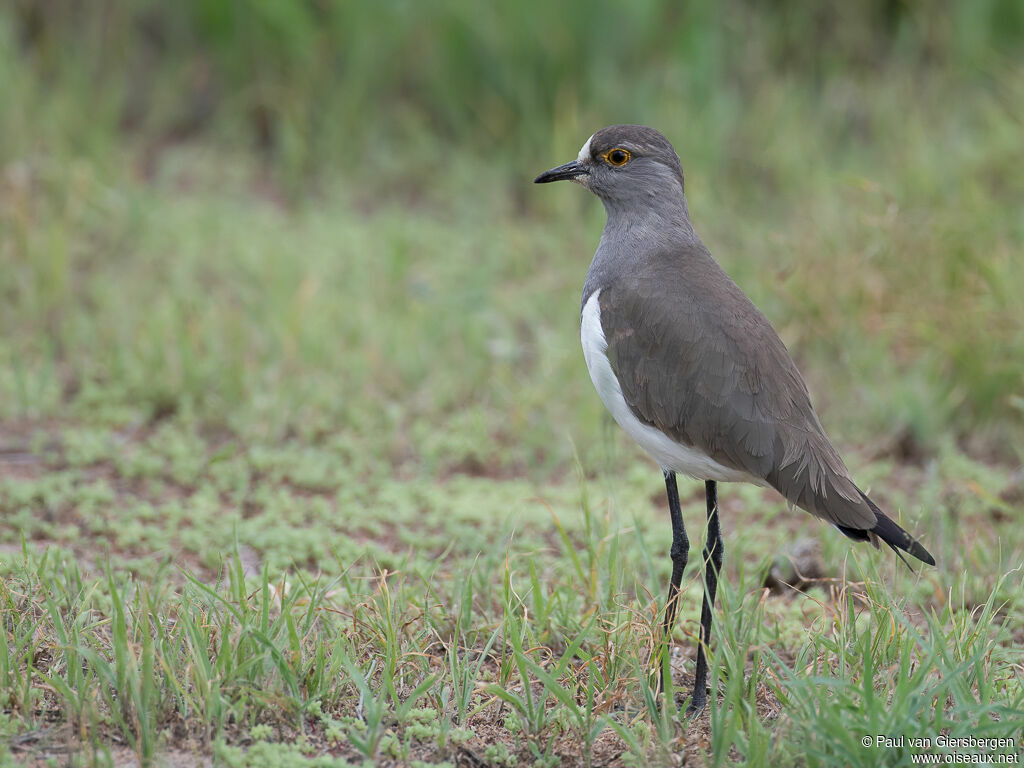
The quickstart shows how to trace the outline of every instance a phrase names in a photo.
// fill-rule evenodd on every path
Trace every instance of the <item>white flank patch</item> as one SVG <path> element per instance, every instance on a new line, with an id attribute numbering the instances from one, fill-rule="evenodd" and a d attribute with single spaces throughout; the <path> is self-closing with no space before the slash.
<path id="1" fill-rule="evenodd" d="M 764 485 L 764 480 L 744 472 L 725 467 L 706 454 L 677 442 L 661 431 L 643 423 L 633 414 L 625 400 L 618 380 L 613 371 L 607 356 L 607 342 L 600 320 L 599 291 L 595 291 L 588 299 L 582 312 L 581 339 L 588 371 L 602 401 L 620 427 L 659 463 L 663 470 L 672 471 L 697 479 L 725 482 L 747 482 Z"/>
<path id="2" fill-rule="evenodd" d="M 577 162 L 582 163 L 590 160 L 590 146 L 593 135 L 590 136 L 581 149 L 579 153 L 577 158 Z"/>

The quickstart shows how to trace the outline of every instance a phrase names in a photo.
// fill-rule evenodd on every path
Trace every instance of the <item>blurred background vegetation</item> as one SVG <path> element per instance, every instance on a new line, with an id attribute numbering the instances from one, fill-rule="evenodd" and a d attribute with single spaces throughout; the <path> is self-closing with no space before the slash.
<path id="1" fill-rule="evenodd" d="M 570 158 L 593 130 L 615 122 L 645 122 L 667 133 L 683 159 L 694 222 L 718 259 L 773 320 L 805 371 L 828 428 L 869 455 L 919 458 L 954 440 L 973 452 L 1018 462 L 1024 398 L 1024 5 L 1016 0 L 754 3 L 581 0 L 516 3 L 294 0 L 7 0 L 0 13 L 0 418 L 115 423 L 177 416 L 209 428 L 267 437 L 351 432 L 371 457 L 438 470 L 563 469 L 576 440 L 585 456 L 603 440 L 600 414 L 577 349 L 578 292 L 604 216 L 597 202 L 576 188 L 532 188 L 535 173 Z"/>

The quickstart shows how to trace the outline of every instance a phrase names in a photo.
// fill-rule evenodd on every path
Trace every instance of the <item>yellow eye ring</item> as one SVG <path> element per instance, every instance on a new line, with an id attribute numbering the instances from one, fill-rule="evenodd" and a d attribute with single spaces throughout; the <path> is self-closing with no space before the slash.
<path id="1" fill-rule="evenodd" d="M 631 158 L 631 154 L 628 150 L 621 148 L 614 148 L 601 155 L 606 162 L 615 167 L 623 167 Z"/>

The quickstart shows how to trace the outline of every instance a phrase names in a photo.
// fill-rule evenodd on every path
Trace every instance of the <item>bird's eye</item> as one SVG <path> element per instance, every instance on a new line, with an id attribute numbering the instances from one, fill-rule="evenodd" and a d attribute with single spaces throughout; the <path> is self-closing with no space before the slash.
<path id="1" fill-rule="evenodd" d="M 614 148 L 605 154 L 604 157 L 609 164 L 616 167 L 624 166 L 631 158 L 631 154 L 628 150 L 620 148 Z"/>

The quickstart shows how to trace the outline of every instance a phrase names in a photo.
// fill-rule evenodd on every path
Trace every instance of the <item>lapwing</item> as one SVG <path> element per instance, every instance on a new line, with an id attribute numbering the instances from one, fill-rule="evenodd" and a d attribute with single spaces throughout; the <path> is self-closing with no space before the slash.
<path id="1" fill-rule="evenodd" d="M 605 205 L 607 221 L 584 284 L 581 306 L 581 338 L 587 369 L 601 399 L 617 423 L 657 461 L 663 471 L 673 535 L 671 548 L 672 572 L 663 625 L 666 646 L 671 635 L 682 576 L 688 560 L 689 544 L 681 512 L 676 473 L 705 481 L 707 532 L 703 553 L 704 589 L 694 686 L 687 712 L 692 716 L 707 704 L 707 657 L 717 585 L 723 557 L 717 495 L 719 482 L 747 482 L 776 489 L 789 503 L 827 521 L 850 539 L 887 544 L 902 558 L 901 550 L 932 566 L 935 559 L 859 489 L 816 415 L 800 372 L 770 322 L 715 261 L 691 225 L 680 159 L 670 143 L 659 131 L 640 125 L 616 125 L 598 131 L 586 141 L 575 160 L 540 174 L 535 183 L 571 180 L 591 190 Z"/>

